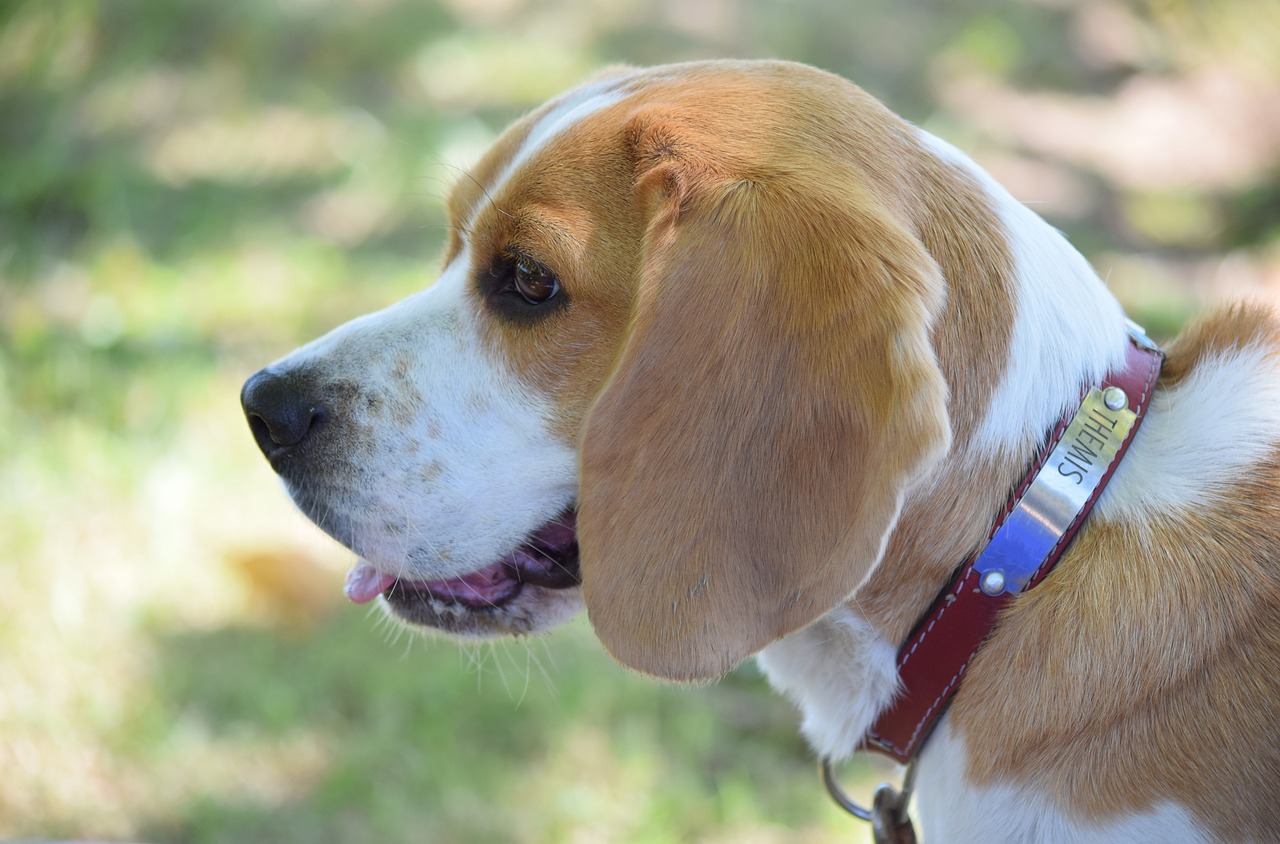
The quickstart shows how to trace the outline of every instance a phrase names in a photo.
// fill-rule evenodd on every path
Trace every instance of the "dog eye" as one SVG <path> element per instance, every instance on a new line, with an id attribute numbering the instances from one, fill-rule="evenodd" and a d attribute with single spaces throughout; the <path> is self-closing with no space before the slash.
<path id="1" fill-rule="evenodd" d="M 525 301 L 532 305 L 542 304 L 560 293 L 560 284 L 556 276 L 542 266 L 526 259 L 519 259 L 515 262 L 513 282 L 515 289 Z"/>

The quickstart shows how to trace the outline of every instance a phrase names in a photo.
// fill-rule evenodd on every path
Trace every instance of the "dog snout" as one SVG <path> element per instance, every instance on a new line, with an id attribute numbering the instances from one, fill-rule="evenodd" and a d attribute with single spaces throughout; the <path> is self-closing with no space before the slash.
<path id="1" fill-rule="evenodd" d="M 278 461 L 293 453 L 316 434 L 330 420 L 330 410 L 315 395 L 305 378 L 294 372 L 276 374 L 265 368 L 251 376 L 242 387 L 241 402 L 250 428 L 258 445 L 273 466 L 279 468 Z"/>

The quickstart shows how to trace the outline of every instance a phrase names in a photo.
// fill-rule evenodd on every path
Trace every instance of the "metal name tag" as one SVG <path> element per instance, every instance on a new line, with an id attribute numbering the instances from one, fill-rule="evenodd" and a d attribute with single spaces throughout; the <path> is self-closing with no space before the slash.
<path id="1" fill-rule="evenodd" d="M 1108 387 L 1105 391 L 1094 386 L 1085 397 L 1080 408 L 1025 493 L 975 562 L 974 569 L 980 573 L 980 588 L 990 596 L 1021 592 L 1063 536 L 1099 485 L 1105 473 L 1134 425 L 1136 414 L 1128 408 L 1127 396 L 1117 387 Z"/>

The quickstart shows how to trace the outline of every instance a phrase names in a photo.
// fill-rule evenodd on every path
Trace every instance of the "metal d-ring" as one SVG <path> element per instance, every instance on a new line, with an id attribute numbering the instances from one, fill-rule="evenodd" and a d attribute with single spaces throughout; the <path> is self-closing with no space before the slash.
<path id="1" fill-rule="evenodd" d="M 861 820 L 870 822 L 872 817 L 871 810 L 864 807 L 852 800 L 843 790 L 835 779 L 832 762 L 829 757 L 821 757 L 819 764 L 820 777 L 827 791 L 836 804 L 848 813 Z"/>
<path id="2" fill-rule="evenodd" d="M 915 768 L 914 759 L 907 766 L 901 791 L 886 783 L 882 783 L 875 792 L 873 808 L 867 809 L 850 798 L 836 782 L 831 759 L 823 757 L 820 761 L 820 775 L 823 783 L 833 800 L 844 810 L 855 817 L 872 824 L 873 837 L 876 842 L 916 841 L 908 813 L 908 807 L 914 788 Z"/>

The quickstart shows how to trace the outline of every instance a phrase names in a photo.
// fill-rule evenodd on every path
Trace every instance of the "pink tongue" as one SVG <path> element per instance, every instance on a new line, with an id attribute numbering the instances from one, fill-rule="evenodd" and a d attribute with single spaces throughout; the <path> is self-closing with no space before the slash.
<path id="1" fill-rule="evenodd" d="M 361 604 L 371 601 L 388 588 L 396 581 L 395 576 L 381 573 L 368 563 L 360 560 L 350 571 L 347 575 L 344 587 L 344 592 L 347 598 L 355 603 Z"/>

